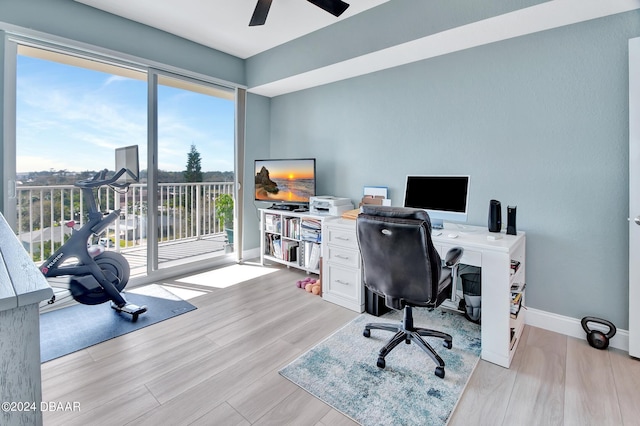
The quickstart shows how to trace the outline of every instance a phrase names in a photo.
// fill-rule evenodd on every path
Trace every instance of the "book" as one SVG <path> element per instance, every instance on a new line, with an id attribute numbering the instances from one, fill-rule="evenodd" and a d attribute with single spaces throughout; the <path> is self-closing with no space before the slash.
<path id="1" fill-rule="evenodd" d="M 300 239 L 307 241 L 315 242 L 319 243 L 321 240 L 321 221 L 315 219 L 307 218 L 303 218 L 300 225 Z"/>
<path id="2" fill-rule="evenodd" d="M 276 215 L 269 214 L 265 214 L 265 230 L 268 232 L 280 233 L 281 227 L 280 216 Z"/>
<path id="3" fill-rule="evenodd" d="M 283 233 L 286 237 L 294 239 L 300 239 L 300 223 L 299 218 L 285 218 L 284 220 Z"/>
<path id="4" fill-rule="evenodd" d="M 519 261 L 512 259 L 510 263 L 510 274 L 513 275 L 517 272 L 520 267 L 521 263 Z"/>
<path id="5" fill-rule="evenodd" d="M 280 238 L 274 238 L 272 242 L 272 255 L 278 259 L 282 259 L 282 249 L 281 242 Z"/>
<path id="6" fill-rule="evenodd" d="M 511 292 L 514 293 L 520 293 L 524 291 L 526 284 L 524 283 L 513 283 L 511 286 Z"/>
<path id="7" fill-rule="evenodd" d="M 312 243 L 311 250 L 310 249 L 311 252 L 309 256 L 309 261 L 307 265 L 307 268 L 312 269 L 314 270 L 319 268 L 320 252 L 320 244 Z"/>
<path id="8" fill-rule="evenodd" d="M 512 293 L 511 301 L 512 305 L 519 305 L 521 301 L 523 292 L 518 292 L 516 293 Z"/>
<path id="9" fill-rule="evenodd" d="M 527 308 L 522 305 L 522 300 L 521 298 L 518 302 L 518 303 L 513 304 L 512 302 L 510 309 L 510 317 L 513 319 L 517 319 L 520 312 L 522 308 Z"/>
<path id="10" fill-rule="evenodd" d="M 281 246 L 282 244 L 282 255 L 283 255 L 282 259 L 286 261 L 292 262 L 296 262 L 297 258 L 297 249 L 299 245 L 298 241 L 287 240 L 283 240 Z"/>

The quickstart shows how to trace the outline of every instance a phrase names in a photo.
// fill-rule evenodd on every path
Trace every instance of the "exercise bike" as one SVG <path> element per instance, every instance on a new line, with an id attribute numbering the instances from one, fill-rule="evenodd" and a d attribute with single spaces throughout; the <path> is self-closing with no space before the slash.
<path id="1" fill-rule="evenodd" d="M 117 182 L 126 173 L 137 181 L 137 175 L 125 168 L 121 168 L 113 177 L 107 178 L 108 169 L 96 173 L 92 179 L 77 182 L 73 185 L 81 189 L 83 198 L 88 205 L 88 220 L 80 229 L 75 229 L 75 223 L 71 221 L 65 224 L 73 229 L 70 238 L 39 267 L 46 278 L 52 277 L 69 276 L 68 289 L 73 299 L 82 304 L 93 305 L 111 301 L 111 307 L 116 311 L 131 315 L 134 322 L 147 310 L 146 306 L 140 306 L 127 302 L 121 293 L 129 281 L 130 267 L 126 259 L 120 253 L 105 251 L 104 245 L 92 243 L 93 236 L 97 237 L 120 216 L 120 208 L 105 215 L 99 210 L 97 198 L 97 188 L 110 185 L 117 193 L 127 189 L 131 182 Z M 52 304 L 56 299 L 56 295 L 47 303 Z"/>

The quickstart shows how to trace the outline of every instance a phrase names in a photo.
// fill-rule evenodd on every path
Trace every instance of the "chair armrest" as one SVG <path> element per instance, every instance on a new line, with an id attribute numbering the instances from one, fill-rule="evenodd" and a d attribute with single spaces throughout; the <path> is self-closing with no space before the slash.
<path id="1" fill-rule="evenodd" d="M 445 257 L 445 266 L 451 268 L 456 266 L 460 261 L 464 251 L 465 250 L 461 247 L 452 247 L 447 253 Z"/>

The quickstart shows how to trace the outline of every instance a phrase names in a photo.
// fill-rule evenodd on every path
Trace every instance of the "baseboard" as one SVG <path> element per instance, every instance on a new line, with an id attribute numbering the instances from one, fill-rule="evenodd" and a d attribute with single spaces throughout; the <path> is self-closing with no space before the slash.
<path id="1" fill-rule="evenodd" d="M 525 321 L 527 325 L 537 327 L 569 336 L 586 340 L 586 334 L 581 325 L 581 320 L 527 307 Z M 610 346 L 628 352 L 629 348 L 629 334 L 628 330 L 622 330 L 618 328 L 616 333 L 610 341 Z M 605 332 L 609 331 L 607 327 L 592 323 L 588 323 L 590 328 Z"/>
<path id="2" fill-rule="evenodd" d="M 242 253 L 242 259 L 244 260 L 251 259 L 255 259 L 260 257 L 260 248 L 253 248 L 255 249 L 244 250 Z"/>

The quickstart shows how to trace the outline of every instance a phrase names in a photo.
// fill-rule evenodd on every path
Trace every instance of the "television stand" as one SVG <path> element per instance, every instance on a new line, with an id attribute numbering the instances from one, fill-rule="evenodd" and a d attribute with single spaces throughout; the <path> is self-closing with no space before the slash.
<path id="1" fill-rule="evenodd" d="M 270 209 L 260 209 L 261 244 L 260 251 L 260 263 L 264 266 L 266 262 L 275 262 L 291 267 L 301 269 L 309 273 L 320 274 L 320 259 L 322 251 L 321 232 L 323 216 L 310 214 L 306 212 L 286 211 Z"/>

